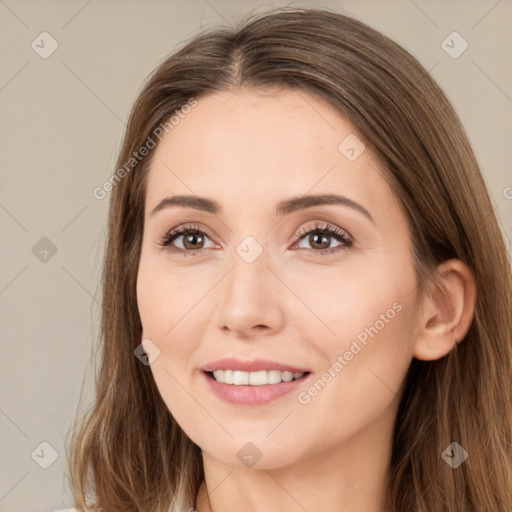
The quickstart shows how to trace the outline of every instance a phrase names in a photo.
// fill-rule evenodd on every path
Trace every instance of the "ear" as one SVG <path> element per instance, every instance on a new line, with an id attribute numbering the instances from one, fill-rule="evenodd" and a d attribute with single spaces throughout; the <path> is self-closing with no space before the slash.
<path id="1" fill-rule="evenodd" d="M 418 333 L 413 352 L 414 358 L 422 360 L 435 360 L 444 356 L 452 350 L 456 343 L 462 341 L 470 327 L 473 317 L 476 298 L 476 283 L 473 272 L 464 262 L 455 259 L 443 262 L 438 268 L 438 276 L 435 280 L 433 290 L 424 297 Z"/>

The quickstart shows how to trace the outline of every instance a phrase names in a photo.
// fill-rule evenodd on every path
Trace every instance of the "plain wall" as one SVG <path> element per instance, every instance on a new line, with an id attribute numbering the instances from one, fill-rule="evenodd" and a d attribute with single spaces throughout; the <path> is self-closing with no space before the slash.
<path id="1" fill-rule="evenodd" d="M 103 251 L 108 199 L 96 200 L 91 192 L 112 174 L 129 111 L 144 79 L 180 42 L 213 25 L 231 23 L 255 7 L 258 11 L 290 3 L 225 0 L 159 1 L 35 1 L 7 0 L 0 2 L 0 110 L 2 118 L 0 145 L 1 170 L 0 213 L 2 263 L 0 274 L 0 323 L 2 348 L 0 410 L 1 446 L 0 511 L 44 512 L 72 505 L 67 485 L 64 444 L 74 416 L 84 373 L 88 368 L 92 342 L 98 330 L 99 276 Z M 445 91 L 460 116 L 477 156 L 508 241 L 512 238 L 512 1 L 347 0 L 291 3 L 295 6 L 327 7 L 359 19 L 387 35 L 415 56 Z M 440 45 L 455 30 L 470 44 L 467 50 L 455 60 Z M 45 59 L 39 53 L 51 50 L 51 40 L 41 32 L 48 32 L 58 44 L 57 50 Z M 41 442 L 49 443 L 59 455 L 46 470 L 39 466 L 51 461 L 51 449 Z"/>

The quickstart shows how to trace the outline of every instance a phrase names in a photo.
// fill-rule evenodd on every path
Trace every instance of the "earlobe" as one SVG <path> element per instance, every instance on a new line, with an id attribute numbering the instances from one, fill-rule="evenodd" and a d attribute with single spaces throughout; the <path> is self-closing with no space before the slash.
<path id="1" fill-rule="evenodd" d="M 413 355 L 416 359 L 425 360 L 433 360 L 441 358 L 451 351 L 455 345 L 463 339 L 470 327 L 473 317 L 476 298 L 476 283 L 474 275 L 469 266 L 459 260 L 454 259 L 443 262 L 438 268 L 438 276 L 434 278 L 432 291 L 423 298 L 423 309 L 419 319 L 420 324 L 416 341 L 414 347 Z"/>

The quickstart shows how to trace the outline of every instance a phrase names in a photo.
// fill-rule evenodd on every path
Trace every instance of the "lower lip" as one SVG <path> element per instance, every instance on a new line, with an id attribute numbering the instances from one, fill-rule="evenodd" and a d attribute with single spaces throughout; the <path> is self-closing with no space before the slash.
<path id="1" fill-rule="evenodd" d="M 227 384 L 218 382 L 206 372 L 202 372 L 204 377 L 214 394 L 223 400 L 233 404 L 242 405 L 260 405 L 268 403 L 286 394 L 293 392 L 299 388 L 312 373 L 307 374 L 300 378 L 287 382 L 283 382 L 276 384 L 271 384 L 256 386 Z"/>

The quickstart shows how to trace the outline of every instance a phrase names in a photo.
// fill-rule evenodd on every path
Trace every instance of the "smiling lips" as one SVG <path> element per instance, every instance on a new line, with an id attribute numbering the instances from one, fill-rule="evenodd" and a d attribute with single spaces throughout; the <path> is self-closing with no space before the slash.
<path id="1" fill-rule="evenodd" d="M 277 384 L 281 382 L 289 382 L 295 379 L 301 378 L 305 373 L 303 372 L 292 372 L 288 371 L 282 372 L 278 370 L 271 370 L 269 371 L 263 370 L 252 372 L 248 372 L 228 369 L 226 370 L 217 370 L 213 371 L 213 378 L 218 382 L 235 385 L 248 385 L 255 386 L 271 384 Z"/>
<path id="2" fill-rule="evenodd" d="M 267 403 L 295 389 L 311 372 L 307 370 L 273 361 L 260 359 L 252 361 L 243 361 L 232 358 L 225 358 L 205 365 L 203 371 L 211 390 L 220 398 L 227 402 L 239 405 L 259 405 Z"/>
<path id="3" fill-rule="evenodd" d="M 308 370 L 269 360 L 259 359 L 251 361 L 244 361 L 233 358 L 225 358 L 206 365 L 203 369 L 207 372 L 218 382 L 234 385 L 258 385 L 277 384 L 281 382 L 289 382 L 295 379 L 301 378 Z"/>

